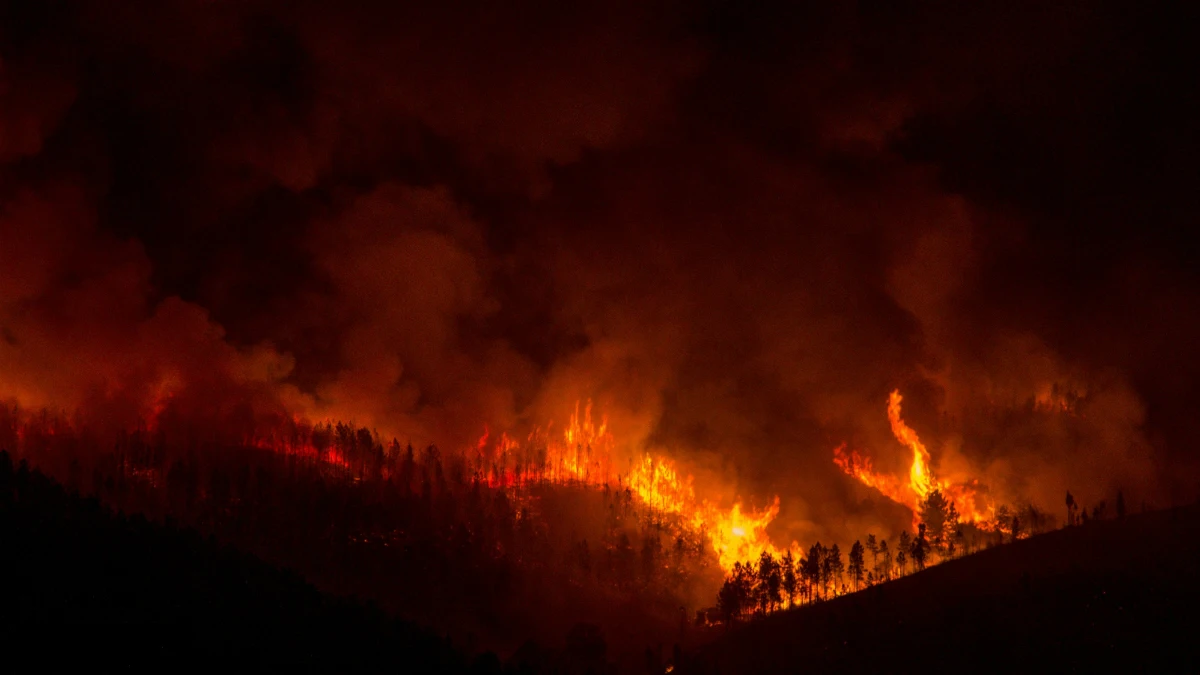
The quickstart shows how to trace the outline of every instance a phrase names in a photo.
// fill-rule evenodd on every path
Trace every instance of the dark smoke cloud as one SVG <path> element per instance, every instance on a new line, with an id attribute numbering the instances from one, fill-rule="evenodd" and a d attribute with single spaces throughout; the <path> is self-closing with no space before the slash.
<path id="1" fill-rule="evenodd" d="M 782 494 L 778 538 L 834 537 L 904 523 L 907 517 L 840 474 L 829 456 L 842 440 L 868 451 L 882 468 L 903 472 L 907 455 L 891 437 L 884 411 L 888 391 L 902 389 L 908 422 L 922 434 L 946 478 L 981 478 L 998 498 L 1056 506 L 1067 487 L 1094 501 L 1122 488 L 1158 503 L 1194 496 L 1196 430 L 1191 416 L 1200 328 L 1194 244 L 1180 233 L 1196 212 L 1182 192 L 1194 182 L 1195 110 L 1184 17 L 1164 15 L 1166 8 L 1067 3 L 1016 8 L 1005 2 L 956 7 L 854 4 L 809 10 L 786 3 L 511 3 L 500 9 L 461 3 L 178 2 L 5 2 L 0 22 L 0 395 L 28 406 L 78 410 L 92 421 L 121 427 L 162 408 L 181 419 L 290 414 L 353 419 L 397 437 L 458 447 L 483 431 L 560 423 L 578 399 L 594 398 L 633 453 L 647 447 L 679 458 L 708 490 L 760 504 Z"/>

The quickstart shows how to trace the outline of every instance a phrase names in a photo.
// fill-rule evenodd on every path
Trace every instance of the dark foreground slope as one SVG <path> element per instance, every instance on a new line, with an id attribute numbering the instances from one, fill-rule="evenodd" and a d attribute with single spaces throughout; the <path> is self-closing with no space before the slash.
<path id="1" fill-rule="evenodd" d="M 754 673 L 834 672 L 841 673 L 924 672 L 1200 672 L 1200 635 L 1196 632 L 1200 607 L 1200 508 L 1186 507 L 1061 530 L 952 561 L 902 579 L 820 605 L 782 613 L 732 629 L 694 657 L 685 672 Z"/>
<path id="2" fill-rule="evenodd" d="M 43 474 L 13 465 L 6 454 L 0 452 L 0 623 L 11 654 L 22 654 L 53 670 L 71 663 L 106 668 L 152 663 L 169 670 L 207 664 L 233 668 L 255 666 L 332 670 L 412 670 L 416 672 L 466 672 L 499 665 L 486 659 L 471 664 L 442 639 L 358 603 L 323 596 L 299 577 L 213 543 L 192 531 L 113 514 L 93 500 L 70 495 Z"/>

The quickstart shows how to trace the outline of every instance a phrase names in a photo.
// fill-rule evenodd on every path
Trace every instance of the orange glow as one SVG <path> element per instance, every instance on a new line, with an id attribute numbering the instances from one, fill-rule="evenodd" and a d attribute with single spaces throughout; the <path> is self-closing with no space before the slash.
<path id="1" fill-rule="evenodd" d="M 736 562 L 754 562 L 765 552 L 780 555 L 766 531 L 780 511 L 778 496 L 762 510 L 748 507 L 740 501 L 728 502 L 711 495 L 699 495 L 693 478 L 668 457 L 649 453 L 635 454 L 633 459 L 616 462 L 618 451 L 628 453 L 628 446 L 620 446 L 604 414 L 595 414 L 592 402 L 577 403 L 560 433 L 549 433 L 555 427 L 552 422 L 534 429 L 522 443 L 508 434 L 485 427 L 479 437 L 461 450 L 473 480 L 493 488 L 520 490 L 538 484 L 565 484 L 628 493 L 641 514 L 657 522 L 666 522 L 710 544 L 722 570 L 731 571 Z M 384 452 L 377 437 L 365 448 L 353 428 L 327 420 L 316 423 L 294 416 L 271 428 L 250 433 L 237 440 L 242 447 L 263 450 L 299 460 L 320 471 L 354 480 L 366 478 L 368 470 L 385 479 L 390 478 L 386 462 L 372 453 Z M 13 426 L 19 449 L 23 453 L 55 433 L 55 421 L 26 419 Z M 155 417 L 168 407 L 172 393 L 168 382 L 156 391 Z M 157 427 L 156 417 L 144 422 L 140 434 Z"/>
<path id="2" fill-rule="evenodd" d="M 914 430 L 907 426 L 901 416 L 901 407 L 902 397 L 897 389 L 890 394 L 888 406 L 888 416 L 892 431 L 896 439 L 912 451 L 913 457 L 909 477 L 909 485 L 919 500 L 923 500 L 935 489 L 940 487 L 932 475 L 929 467 L 930 461 L 930 455 Z"/>
<path id="3" fill-rule="evenodd" d="M 557 438 L 548 433 L 553 423 L 534 429 L 527 441 L 529 449 L 545 449 L 546 465 L 525 474 L 525 481 L 566 482 L 599 488 L 612 487 L 628 491 L 635 500 L 657 514 L 678 517 L 681 526 L 709 540 L 723 570 L 732 570 L 734 563 L 756 560 L 765 550 L 777 556 L 781 553 L 771 542 L 765 530 L 779 512 L 779 498 L 762 511 L 746 510 L 739 501 L 728 508 L 722 508 L 711 501 L 697 497 L 692 476 L 684 473 L 668 458 L 646 454 L 631 462 L 627 473 L 613 475 L 613 457 L 617 444 L 605 416 L 594 417 L 592 401 L 588 401 L 581 408 L 578 402 L 561 436 Z M 490 475 L 485 481 L 492 486 L 501 486 L 517 482 L 507 472 Z M 500 441 L 504 454 L 517 455 L 521 448 L 504 433 Z M 476 444 L 477 452 L 482 452 L 490 437 L 487 429 Z"/>
<path id="4" fill-rule="evenodd" d="M 743 512 L 741 502 L 735 503 L 728 512 L 706 505 L 693 516 L 693 525 L 699 530 L 706 533 L 723 569 L 728 573 L 736 562 L 756 561 L 765 551 L 778 558 L 783 552 L 771 543 L 765 529 L 779 513 L 779 498 L 775 497 L 771 506 L 761 511 Z"/>
<path id="5" fill-rule="evenodd" d="M 834 449 L 834 462 L 846 473 L 865 485 L 875 489 L 888 498 L 909 508 L 914 513 L 914 527 L 917 523 L 920 504 L 935 490 L 940 490 L 947 500 L 953 503 L 963 521 L 979 524 L 988 522 L 991 508 L 981 494 L 977 480 L 962 485 L 940 480 L 933 473 L 930 454 L 916 432 L 906 424 L 902 417 L 901 405 L 903 398 L 897 389 L 889 395 L 887 412 L 892 432 L 896 439 L 913 453 L 907 479 L 875 471 L 869 458 L 855 451 L 847 451 L 845 443 Z"/>

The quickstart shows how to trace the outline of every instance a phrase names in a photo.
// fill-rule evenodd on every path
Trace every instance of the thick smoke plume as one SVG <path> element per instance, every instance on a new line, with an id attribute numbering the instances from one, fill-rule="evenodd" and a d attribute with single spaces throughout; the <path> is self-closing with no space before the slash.
<path id="1" fill-rule="evenodd" d="M 923 436 L 940 476 L 982 482 L 997 500 L 1058 509 L 1066 489 L 1091 502 L 1125 492 L 1158 505 L 1195 496 L 1193 402 L 1200 320 L 1194 246 L 1175 233 L 1195 216 L 1182 193 L 1196 148 L 1193 117 L 1169 74 L 1181 74 L 1181 36 L 1140 32 L 1145 15 L 1058 3 L 1014 21 L 992 2 L 944 15 L 882 6 L 800 10 L 790 4 L 530 3 L 484 8 L 465 3 L 90 2 L 0 3 L 0 399 L 62 412 L 101 430 L 172 424 L 218 426 L 237 434 L 288 417 L 349 419 L 402 441 L 464 448 L 486 428 L 523 433 L 565 419 L 580 399 L 607 413 L 625 460 L 649 450 L 675 458 L 707 494 L 762 505 L 781 495 L 776 540 L 837 539 L 906 523 L 908 516 L 834 467 L 831 450 L 843 442 L 871 453 L 880 469 L 904 473 L 906 456 L 887 426 L 887 393 L 902 390 L 907 422 Z"/>

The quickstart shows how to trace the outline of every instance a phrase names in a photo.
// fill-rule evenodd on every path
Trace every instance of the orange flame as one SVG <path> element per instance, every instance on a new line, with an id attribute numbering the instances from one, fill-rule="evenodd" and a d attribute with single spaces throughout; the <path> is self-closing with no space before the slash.
<path id="1" fill-rule="evenodd" d="M 684 473 L 668 458 L 646 454 L 631 463 L 628 474 L 613 476 L 612 459 L 617 444 L 605 416 L 593 417 L 593 404 L 589 399 L 581 410 L 577 402 L 559 442 L 537 427 L 527 439 L 531 447 L 545 447 L 547 460 L 544 475 L 532 476 L 532 480 L 566 481 L 591 487 L 618 486 L 628 490 L 636 500 L 656 513 L 679 517 L 681 525 L 709 540 L 722 568 L 729 572 L 735 563 L 755 560 L 765 551 L 775 555 L 781 553 L 771 542 L 765 530 L 779 512 L 779 499 L 762 511 L 746 510 L 739 501 L 726 510 L 705 499 L 697 498 L 693 476 Z M 506 452 L 517 452 L 518 444 L 503 433 L 501 440 Z M 486 429 L 476 446 L 481 449 L 487 445 L 489 433 Z M 505 478 L 501 477 L 487 481 L 494 486 L 505 485 Z M 546 431 L 554 426 L 548 423 Z"/>
<path id="2" fill-rule="evenodd" d="M 940 480 L 932 472 L 930 454 L 916 432 L 902 419 L 901 406 L 903 398 L 897 389 L 889 395 L 887 412 L 892 432 L 896 439 L 912 452 L 912 460 L 907 479 L 874 471 L 870 459 L 854 451 L 847 451 L 844 443 L 834 449 L 834 462 L 846 473 L 865 485 L 875 489 L 888 498 L 909 508 L 914 513 L 914 527 L 917 521 L 920 506 L 934 490 L 939 490 L 954 506 L 963 520 L 977 524 L 986 522 L 991 509 L 985 502 L 976 480 L 966 484 L 955 484 Z"/>
<path id="3" fill-rule="evenodd" d="M 929 467 L 930 461 L 929 452 L 919 438 L 916 432 L 905 423 L 901 416 L 901 407 L 902 397 L 897 389 L 890 394 L 888 406 L 888 416 L 892 431 L 897 440 L 912 450 L 913 458 L 909 475 L 909 486 L 920 500 L 927 498 L 930 492 L 940 487 L 932 475 Z"/>

